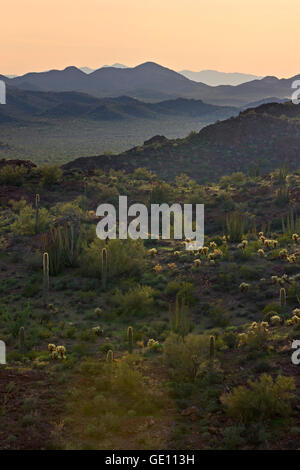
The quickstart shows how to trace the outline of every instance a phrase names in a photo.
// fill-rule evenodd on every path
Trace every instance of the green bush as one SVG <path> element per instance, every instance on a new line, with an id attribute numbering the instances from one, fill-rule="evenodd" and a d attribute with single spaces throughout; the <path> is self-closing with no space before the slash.
<path id="1" fill-rule="evenodd" d="M 120 314 L 127 316 L 140 316 L 142 317 L 151 313 L 153 306 L 153 297 L 154 291 L 151 287 L 147 286 L 138 286 L 131 289 L 127 292 L 123 294 L 119 289 L 115 294 L 112 301 L 114 305 L 116 305 Z"/>
<path id="2" fill-rule="evenodd" d="M 294 378 L 279 375 L 276 380 L 264 373 L 257 381 L 248 381 L 248 387 L 244 386 L 239 386 L 234 389 L 232 393 L 221 397 L 221 400 L 227 409 L 229 415 L 244 422 L 261 421 L 279 416 L 288 416 L 291 411 L 291 401 L 293 397 L 292 393 L 295 388 Z"/>
<path id="3" fill-rule="evenodd" d="M 211 324 L 211 326 L 216 327 L 224 327 L 228 325 L 229 323 L 229 315 L 227 311 L 223 308 L 220 301 L 219 301 L 215 304 L 211 304 L 209 307 L 209 317 Z"/>
<path id="4" fill-rule="evenodd" d="M 141 271 L 144 265 L 144 260 L 146 252 L 142 240 L 133 240 L 129 239 L 125 240 L 110 240 L 108 244 L 106 245 L 105 241 L 97 238 L 83 252 L 80 264 L 81 266 L 81 271 L 84 275 L 101 279 L 102 269 L 102 262 L 101 253 L 103 248 L 107 247 L 108 259 L 108 278 L 112 278 L 124 274 L 129 274 L 138 275 Z"/>
<path id="5" fill-rule="evenodd" d="M 41 175 L 41 181 L 42 185 L 46 187 L 50 187 L 55 184 L 60 183 L 62 179 L 63 173 L 62 169 L 57 165 L 50 165 L 46 164 L 39 168 Z"/>
<path id="6" fill-rule="evenodd" d="M 0 171 L 0 184 L 5 185 L 12 185 L 19 186 L 23 183 L 24 177 L 27 172 L 26 168 L 23 165 L 19 166 L 5 165 Z"/>
<path id="7" fill-rule="evenodd" d="M 164 344 L 164 352 L 166 364 L 170 368 L 170 372 L 175 380 L 194 380 L 202 363 L 206 362 L 209 357 L 209 346 L 210 336 L 206 335 L 194 335 L 190 334 L 185 337 L 184 341 L 175 334 L 172 333 L 166 340 Z"/>
<path id="8" fill-rule="evenodd" d="M 35 209 L 33 209 L 31 205 L 29 205 L 21 209 L 16 221 L 11 225 L 12 231 L 19 235 L 29 236 L 35 234 Z M 40 232 L 45 232 L 49 226 L 50 222 L 51 222 L 51 218 L 46 208 L 41 208 L 39 211 L 39 228 Z"/>

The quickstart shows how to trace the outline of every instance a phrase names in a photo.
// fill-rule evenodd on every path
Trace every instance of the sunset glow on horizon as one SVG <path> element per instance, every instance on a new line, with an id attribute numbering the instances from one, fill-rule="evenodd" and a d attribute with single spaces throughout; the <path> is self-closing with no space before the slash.
<path id="1" fill-rule="evenodd" d="M 1 47 L 0 74 L 23 74 L 29 72 L 64 68 L 70 65 L 98 68 L 105 64 L 119 62 L 129 66 L 135 66 L 146 61 L 153 61 L 175 70 L 188 69 L 198 71 L 205 69 L 213 69 L 225 72 L 238 72 L 289 77 L 300 73 L 297 57 L 297 33 L 299 29 L 300 5 L 299 0 L 111 0 L 11 0 L 1 6 L 2 23 L 0 33 Z"/>

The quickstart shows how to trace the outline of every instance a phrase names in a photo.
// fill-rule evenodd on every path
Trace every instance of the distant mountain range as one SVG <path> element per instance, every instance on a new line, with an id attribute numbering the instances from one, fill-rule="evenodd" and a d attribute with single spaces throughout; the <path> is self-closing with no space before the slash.
<path id="1" fill-rule="evenodd" d="M 198 133 L 181 140 L 170 140 L 162 136 L 156 136 L 144 143 L 142 147 L 136 147 L 117 155 L 79 158 L 64 165 L 65 169 L 80 169 L 84 171 L 98 168 L 107 169 L 111 168 L 131 171 L 139 167 L 145 167 L 154 172 L 160 177 L 170 180 L 181 173 L 185 173 L 199 182 L 216 181 L 223 175 L 239 171 L 250 173 L 259 167 L 261 173 L 266 173 L 287 164 L 292 169 L 299 169 L 300 159 L 300 107 L 289 102 L 284 104 L 278 103 L 272 103 L 242 112 L 236 117 L 207 126 Z"/>
<path id="2" fill-rule="evenodd" d="M 128 68 L 127 66 L 119 63 L 115 63 L 111 65 L 105 65 L 101 67 L 104 68 L 111 67 L 116 68 L 122 68 L 120 69 Z M 89 67 L 80 67 L 80 71 L 81 70 L 87 74 L 89 74 L 95 71 L 97 69 L 93 69 Z"/>
<path id="3" fill-rule="evenodd" d="M 300 79 L 300 75 L 289 79 L 279 79 L 275 77 L 266 77 L 259 80 L 255 80 L 235 86 L 224 85 L 215 87 L 193 81 L 174 71 L 152 62 L 147 62 L 136 67 L 132 68 L 103 67 L 88 74 L 75 67 L 68 67 L 62 71 L 54 70 L 38 73 L 30 73 L 11 79 L 3 77 L 8 85 L 31 91 L 53 91 L 57 92 L 74 91 L 86 93 L 99 97 L 115 97 L 125 95 L 137 99 L 150 102 L 174 99 L 180 97 L 199 100 L 212 104 L 226 106 L 244 106 L 251 102 L 256 102 L 268 98 L 289 99 L 291 95 L 291 85 L 294 80 Z"/>
<path id="4" fill-rule="evenodd" d="M 225 119 L 238 113 L 238 109 L 231 107 L 224 107 L 208 104 L 198 100 L 179 98 L 156 103 L 145 103 L 130 97 L 123 96 L 114 98 L 98 98 L 86 94 L 75 92 L 41 92 L 17 89 L 9 86 L 7 92 L 7 105 L 0 107 L 0 123 L 25 122 L 28 126 L 31 122 L 52 119 L 89 119 L 101 121 L 113 121 L 127 119 L 166 119 L 170 116 L 198 118 L 207 122 L 213 122 L 219 119 Z"/>
<path id="5" fill-rule="evenodd" d="M 203 70 L 199 72 L 195 72 L 190 70 L 182 70 L 177 72 L 189 79 L 194 81 L 199 82 L 206 84 L 210 86 L 229 85 L 235 86 L 244 83 L 254 80 L 264 78 L 261 76 L 257 76 L 252 74 L 236 73 L 229 73 L 221 72 L 214 70 Z M 127 66 L 119 63 L 116 63 L 110 66 L 105 64 L 103 67 L 128 68 Z M 83 71 L 88 74 L 90 74 L 96 70 L 88 67 L 82 67 L 79 69 Z"/>
<path id="6" fill-rule="evenodd" d="M 191 80 L 209 85 L 210 86 L 229 85 L 234 86 L 254 80 L 258 80 L 263 78 L 263 77 L 250 74 L 236 73 L 229 73 L 221 72 L 214 70 L 205 70 L 198 72 L 187 70 L 183 70 L 178 72 L 190 80 Z"/>

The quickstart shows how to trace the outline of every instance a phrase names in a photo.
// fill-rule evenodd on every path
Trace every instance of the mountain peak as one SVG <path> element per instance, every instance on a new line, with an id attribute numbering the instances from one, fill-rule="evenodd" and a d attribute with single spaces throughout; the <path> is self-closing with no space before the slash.
<path id="1" fill-rule="evenodd" d="M 78 71 L 81 75 L 83 73 L 82 70 L 81 70 L 75 66 L 69 66 L 67 67 L 62 71 L 67 72 L 74 72 L 78 73 Z"/>

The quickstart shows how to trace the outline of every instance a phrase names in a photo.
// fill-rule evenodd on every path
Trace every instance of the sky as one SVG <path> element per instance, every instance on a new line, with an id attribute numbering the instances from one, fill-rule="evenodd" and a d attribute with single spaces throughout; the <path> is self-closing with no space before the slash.
<path id="1" fill-rule="evenodd" d="M 175 70 L 188 69 L 198 71 L 205 69 L 214 69 L 226 72 L 238 72 L 289 77 L 300 73 L 300 66 L 297 52 L 300 11 L 300 0 L 10 0 L 1 2 L 0 55 L 0 74 L 23 74 L 28 72 L 64 68 L 71 65 L 96 68 L 117 62 L 132 66 L 148 61 L 153 61 Z"/>

